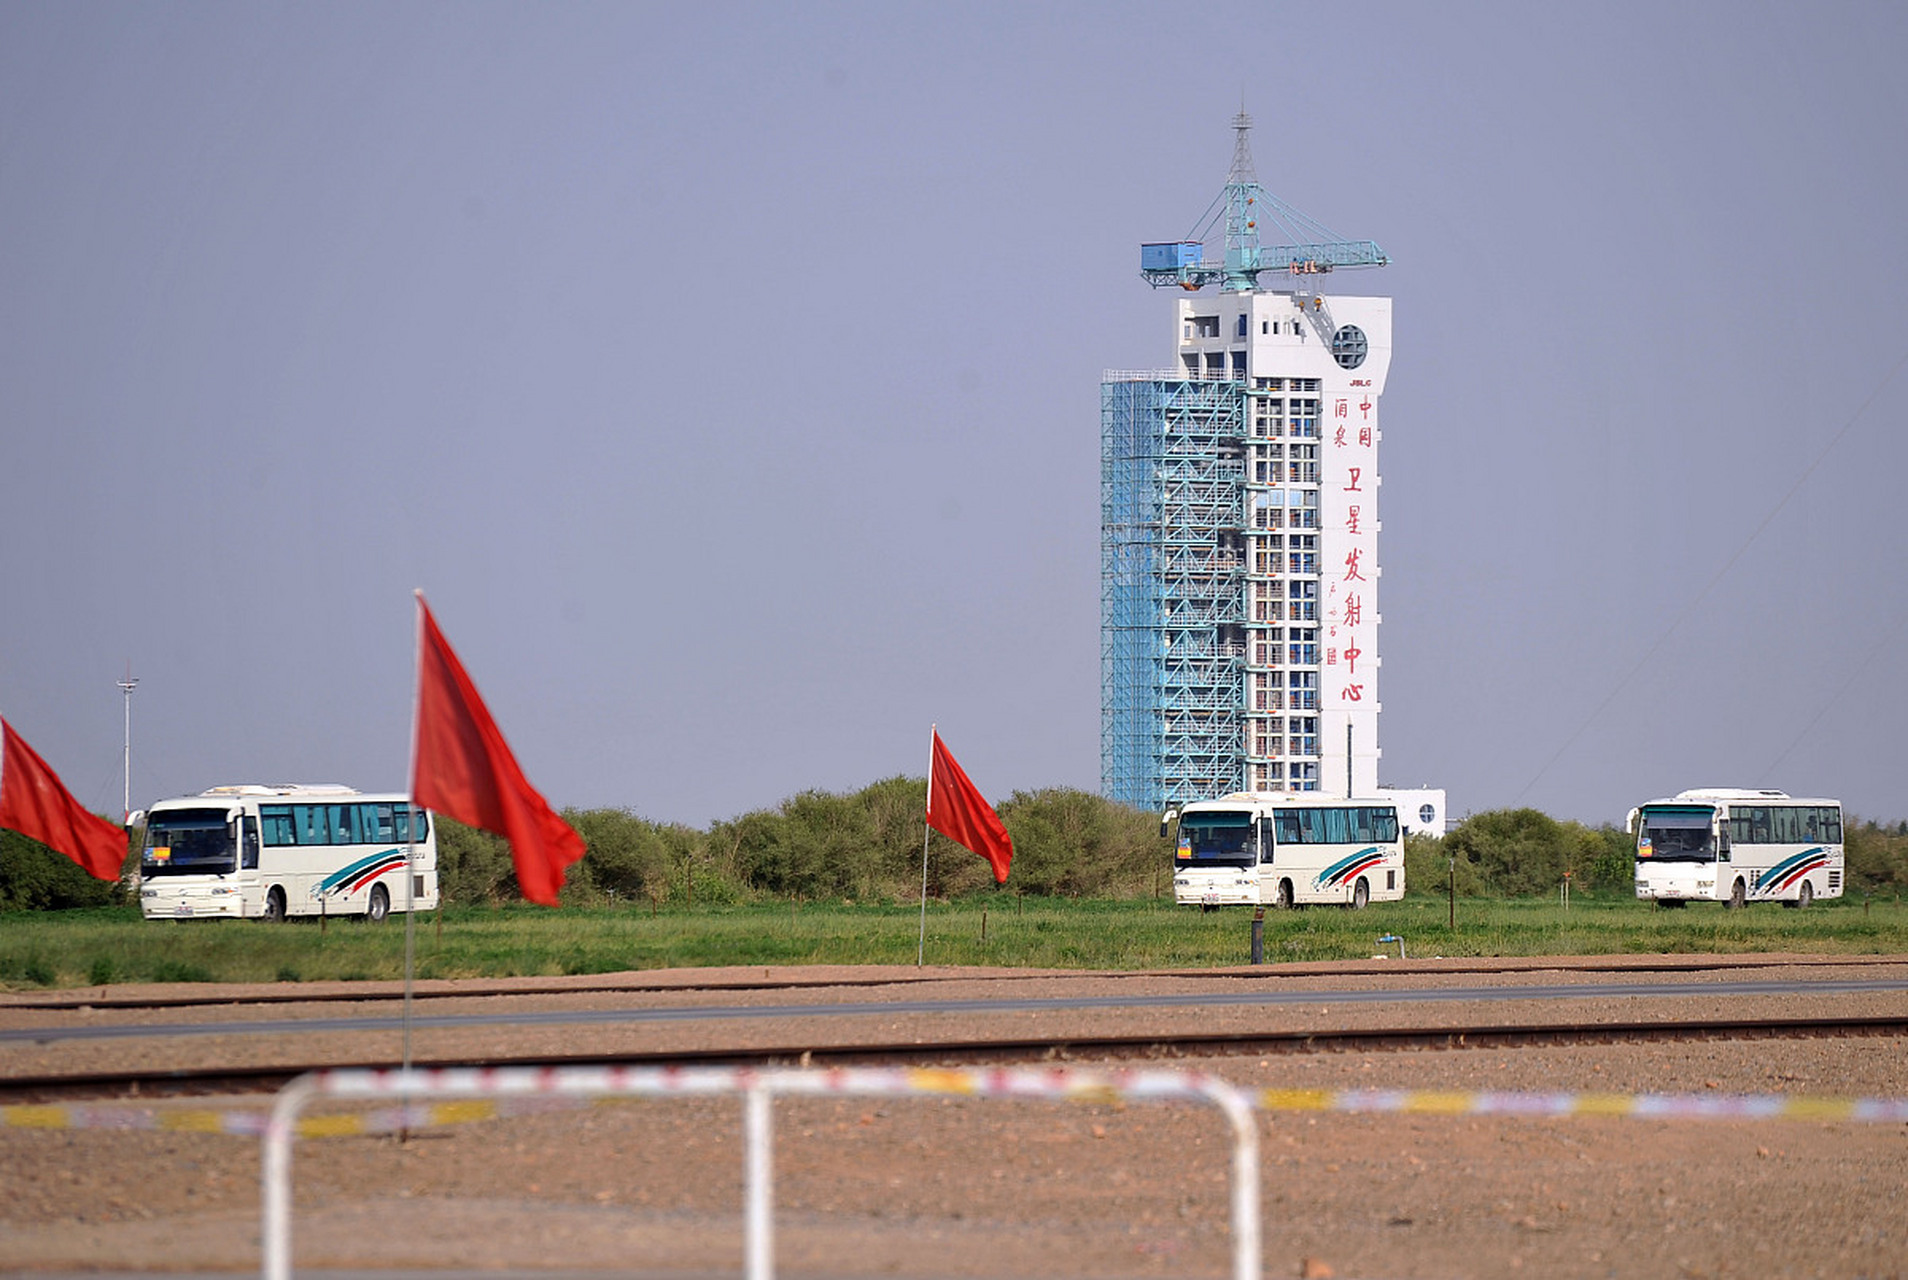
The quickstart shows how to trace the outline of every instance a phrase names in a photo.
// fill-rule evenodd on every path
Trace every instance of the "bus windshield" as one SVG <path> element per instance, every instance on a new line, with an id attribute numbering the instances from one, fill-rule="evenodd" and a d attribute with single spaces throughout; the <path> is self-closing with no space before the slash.
<path id="1" fill-rule="evenodd" d="M 143 877 L 172 875 L 227 874 L 235 869 L 235 844 L 232 825 L 224 808 L 212 809 L 174 809 L 152 814 L 148 817 L 141 873 Z"/>
<path id="2" fill-rule="evenodd" d="M 1258 862 L 1252 815 L 1245 811 L 1209 811 L 1183 814 L 1180 819 L 1178 837 L 1178 858 L 1181 862 L 1196 861 L 1207 865 L 1250 866 Z"/>
<path id="3" fill-rule="evenodd" d="M 1715 861 L 1715 847 L 1711 829 L 1714 812 L 1709 806 L 1659 806 L 1644 808 L 1640 819 L 1637 849 L 1637 858 L 1667 861 Z"/>

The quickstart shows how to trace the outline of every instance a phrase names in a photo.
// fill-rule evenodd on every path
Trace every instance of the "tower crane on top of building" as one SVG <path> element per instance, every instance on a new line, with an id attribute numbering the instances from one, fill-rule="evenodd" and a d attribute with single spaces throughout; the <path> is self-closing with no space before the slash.
<path id="1" fill-rule="evenodd" d="M 1344 240 L 1313 219 L 1267 192 L 1255 175 L 1248 142 L 1251 119 L 1242 109 L 1232 122 L 1236 135 L 1234 154 L 1225 187 L 1187 237 L 1180 241 L 1142 244 L 1142 277 L 1155 288 L 1175 286 L 1192 292 L 1216 282 L 1225 292 L 1249 292 L 1257 289 L 1261 272 L 1278 271 L 1294 278 L 1293 293 L 1311 292 L 1295 282 L 1340 268 L 1384 266 L 1389 260 L 1376 242 Z M 1205 259 L 1205 242 L 1224 218 L 1224 254 L 1222 263 Z M 1285 242 L 1265 248 L 1261 233 L 1271 227 Z"/>

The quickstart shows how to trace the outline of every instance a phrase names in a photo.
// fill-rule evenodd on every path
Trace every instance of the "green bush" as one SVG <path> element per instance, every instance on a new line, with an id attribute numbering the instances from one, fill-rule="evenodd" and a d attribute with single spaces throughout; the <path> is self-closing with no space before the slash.
<path id="1" fill-rule="evenodd" d="M 1162 871 L 1170 875 L 1171 851 L 1158 835 L 1158 815 L 1137 811 L 1088 792 L 1067 788 L 1051 788 L 1034 792 L 1017 792 L 999 808 L 1016 848 L 1010 881 L 1022 892 L 1051 896 L 1082 897 L 1136 896 L 1153 890 Z"/>
<path id="2" fill-rule="evenodd" d="M 1863 821 L 1850 816 L 1845 823 L 1844 848 L 1847 890 L 1854 893 L 1898 893 L 1908 886 L 1908 823 L 1899 823 L 1894 829 L 1869 821 Z"/>
<path id="3" fill-rule="evenodd" d="M 650 821 L 623 809 L 568 810 L 564 816 L 585 840 L 586 854 L 566 875 L 561 900 L 580 906 L 607 902 L 730 907 L 764 895 L 807 901 L 913 902 L 921 892 L 926 779 L 896 776 L 843 795 L 811 789 L 770 808 L 714 823 L 707 831 Z M 1456 856 L 1456 891 L 1463 897 L 1554 897 L 1566 870 L 1576 891 L 1629 898 L 1633 879 L 1633 838 L 1621 828 L 1560 821 L 1526 808 L 1484 812 L 1465 818 L 1441 839 L 1413 833 L 1405 841 L 1406 884 L 1412 896 L 1444 896 Z M 1008 887 L 1020 894 L 1072 898 L 1157 897 L 1172 874 L 1171 850 L 1157 837 L 1158 818 L 1081 790 L 1060 787 L 1014 793 L 997 807 L 1017 850 Z M 15 833 L 0 830 L 0 912 L 120 905 L 129 901 L 122 884 L 95 881 L 69 860 Z M 504 839 L 438 816 L 440 891 L 447 904 L 503 904 L 521 899 L 511 854 Z M 1850 818 L 1845 829 L 1849 893 L 1898 893 L 1908 886 L 1908 823 L 1882 824 Z M 989 894 L 996 888 L 986 861 L 934 832 L 926 841 L 928 894 L 939 901 Z M 125 980 L 126 973 L 94 963 L 94 981 Z"/>
<path id="4" fill-rule="evenodd" d="M 1457 896 L 1474 898 L 1485 892 L 1482 876 L 1475 865 L 1468 858 L 1460 857 L 1451 862 L 1456 848 L 1448 843 L 1449 837 L 1435 837 L 1420 833 L 1411 833 L 1405 838 L 1405 865 L 1406 891 L 1409 896 L 1425 895 L 1443 898 L 1450 893 L 1454 874 Z"/>
<path id="5" fill-rule="evenodd" d="M 441 815 L 434 817 L 437 839 L 440 895 L 448 902 L 498 902 L 519 897 L 514 867 L 508 845 L 501 837 L 469 827 Z"/>
<path id="6" fill-rule="evenodd" d="M 895 896 L 909 879 L 909 867 L 917 868 L 925 808 L 925 781 L 898 777 L 882 780 L 847 796 L 811 790 L 791 798 L 774 811 L 754 811 L 714 825 L 709 836 L 709 860 L 726 867 L 749 890 L 808 899 L 828 897 L 870 900 Z"/>
<path id="7" fill-rule="evenodd" d="M 17 832 L 0 828 L 0 911 L 42 910 L 115 905 L 128 900 L 122 881 L 96 880 L 71 859 Z"/>
<path id="8" fill-rule="evenodd" d="M 1558 822 L 1535 809 L 1493 810 L 1467 817 L 1443 838 L 1443 852 L 1457 854 L 1461 868 L 1468 865 L 1476 877 L 1470 892 L 1509 897 L 1534 897 L 1555 894 L 1569 871 L 1574 890 L 1618 892 L 1633 883 L 1632 847 L 1627 832 L 1612 826 L 1589 828 L 1575 822 Z M 1407 882 L 1411 875 L 1411 858 L 1407 853 Z M 1468 891 L 1461 878 L 1458 892 Z"/>
<path id="9" fill-rule="evenodd" d="M 693 857 L 703 837 L 686 827 L 659 825 L 620 809 L 566 810 L 564 816 L 584 839 L 588 850 L 580 863 L 570 870 L 563 891 L 563 899 L 598 901 L 614 898 L 629 901 L 658 901 L 669 897 L 682 869 Z"/>

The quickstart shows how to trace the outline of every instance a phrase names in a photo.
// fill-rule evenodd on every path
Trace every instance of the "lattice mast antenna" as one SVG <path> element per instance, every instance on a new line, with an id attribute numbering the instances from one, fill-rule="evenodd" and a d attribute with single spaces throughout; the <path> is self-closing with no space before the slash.
<path id="1" fill-rule="evenodd" d="M 1225 271 L 1222 286 L 1226 292 L 1247 292 L 1256 287 L 1262 252 L 1256 215 L 1259 198 L 1265 194 L 1258 181 L 1251 157 L 1249 138 L 1252 121 L 1243 106 L 1231 123 L 1235 133 L 1235 145 L 1224 194 L 1226 214 L 1224 252 Z"/>
<path id="2" fill-rule="evenodd" d="M 1249 143 L 1252 118 L 1242 109 L 1231 121 L 1235 134 L 1234 153 L 1225 186 L 1189 234 L 1180 241 L 1142 244 L 1142 277 L 1155 287 L 1176 286 L 1192 292 L 1212 283 L 1229 292 L 1249 292 L 1259 288 L 1259 274 L 1275 270 L 1297 278 L 1325 274 L 1341 267 L 1386 266 L 1388 258 L 1376 242 L 1344 240 L 1313 218 L 1269 193 L 1257 178 Z M 1223 257 L 1217 262 L 1206 259 L 1205 244 L 1223 224 Z M 1268 230 L 1278 238 L 1272 248 L 1263 246 Z"/>

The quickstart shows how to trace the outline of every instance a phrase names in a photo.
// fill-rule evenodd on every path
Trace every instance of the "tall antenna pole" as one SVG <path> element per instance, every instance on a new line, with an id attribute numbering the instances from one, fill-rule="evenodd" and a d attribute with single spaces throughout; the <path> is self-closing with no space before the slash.
<path id="1" fill-rule="evenodd" d="M 1235 132 L 1235 148 L 1226 186 L 1225 277 L 1222 287 L 1232 291 L 1249 291 L 1256 286 L 1261 260 L 1261 245 L 1258 224 L 1258 198 L 1263 192 L 1254 170 L 1248 138 L 1252 123 L 1243 106 L 1231 124 Z"/>
<path id="2" fill-rule="evenodd" d="M 122 822 L 130 818 L 130 700 L 133 689 L 137 686 L 138 680 L 130 676 L 130 663 L 128 659 L 126 678 L 116 684 L 123 691 L 125 708 L 124 719 L 123 774 L 123 799 Z"/>

